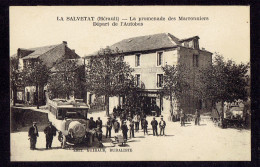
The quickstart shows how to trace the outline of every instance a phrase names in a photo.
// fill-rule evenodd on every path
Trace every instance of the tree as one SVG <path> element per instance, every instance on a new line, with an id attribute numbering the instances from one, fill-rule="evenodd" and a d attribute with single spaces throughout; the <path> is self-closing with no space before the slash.
<path id="1" fill-rule="evenodd" d="M 116 96 L 121 94 L 127 90 L 132 79 L 132 75 L 130 74 L 134 71 L 133 70 L 130 66 L 123 61 L 123 57 L 118 50 L 112 50 L 108 47 L 100 50 L 96 56 L 90 58 L 89 62 L 86 66 L 86 85 L 88 89 L 88 90 L 92 92 L 98 96 L 105 96 L 106 114 L 109 115 L 109 97 L 111 97 Z"/>
<path id="2" fill-rule="evenodd" d="M 36 87 L 37 103 L 37 108 L 39 108 L 39 87 L 44 87 L 47 83 L 50 72 L 49 68 L 40 60 L 32 62 L 31 62 L 28 66 L 23 69 L 22 73 L 22 77 L 23 81 L 25 84 L 25 86 L 34 86 Z"/>
<path id="3" fill-rule="evenodd" d="M 141 81 L 141 85 L 137 85 L 137 80 L 132 75 L 131 78 L 128 83 L 128 87 L 127 85 L 122 93 L 126 98 L 125 99 L 125 106 L 126 110 L 132 112 L 133 110 L 131 109 L 136 108 L 141 105 L 141 94 L 140 92 L 144 89 L 144 85 Z"/>
<path id="4" fill-rule="evenodd" d="M 64 60 L 58 64 L 54 66 L 53 71 L 48 80 L 48 87 L 47 87 L 49 95 L 52 98 L 61 97 L 65 98 L 69 98 L 70 95 L 77 95 L 83 93 L 81 92 L 85 93 L 84 88 L 84 66 L 79 64 L 79 60 L 78 59 L 74 59 L 72 60 Z"/>
<path id="5" fill-rule="evenodd" d="M 22 85 L 22 81 L 21 74 L 18 69 L 18 64 L 19 62 L 17 57 L 11 57 L 10 64 L 10 85 L 13 92 L 13 105 L 15 106 L 17 98 L 17 87 Z"/>
<path id="6" fill-rule="evenodd" d="M 225 61 L 222 55 L 216 54 L 212 66 L 206 67 L 199 70 L 196 82 L 194 89 L 196 92 L 196 96 L 200 96 L 203 99 L 207 99 L 211 100 L 213 104 L 220 102 L 222 103 L 222 113 L 224 113 L 223 109 L 224 107 L 224 102 L 234 102 L 237 100 L 246 100 L 248 95 L 246 90 L 247 84 L 246 78 L 248 77 L 247 72 L 249 68 L 249 64 L 242 64 L 244 63 L 237 64 L 231 60 Z"/>
<path id="7" fill-rule="evenodd" d="M 179 101 L 186 96 L 191 94 L 191 79 L 190 70 L 187 66 L 183 65 L 176 65 L 170 66 L 172 65 L 167 65 L 163 67 L 162 68 L 164 72 L 164 78 L 163 76 L 164 81 L 163 88 L 164 95 L 170 97 L 170 111 L 172 117 L 173 115 L 173 98 L 178 100 Z"/>

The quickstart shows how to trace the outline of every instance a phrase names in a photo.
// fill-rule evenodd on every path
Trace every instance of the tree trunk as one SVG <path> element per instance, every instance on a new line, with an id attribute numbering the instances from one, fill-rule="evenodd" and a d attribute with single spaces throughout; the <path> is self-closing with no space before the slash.
<path id="1" fill-rule="evenodd" d="M 173 115 L 173 105 L 172 98 L 172 94 L 170 94 L 170 111 L 172 117 Z"/>
<path id="2" fill-rule="evenodd" d="M 106 111 L 106 115 L 109 116 L 109 96 L 107 95 L 105 95 L 105 101 Z"/>
<path id="3" fill-rule="evenodd" d="M 36 95 L 37 105 L 37 109 L 39 109 L 39 85 L 37 83 L 36 88 Z"/>

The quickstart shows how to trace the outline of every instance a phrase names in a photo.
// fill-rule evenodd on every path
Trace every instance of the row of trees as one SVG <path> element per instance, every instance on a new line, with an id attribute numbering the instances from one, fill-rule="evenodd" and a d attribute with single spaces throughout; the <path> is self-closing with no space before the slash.
<path id="1" fill-rule="evenodd" d="M 109 115 L 109 97 L 121 95 L 126 97 L 126 105 L 132 105 L 135 103 L 137 96 L 137 91 L 142 88 L 137 87 L 134 76 L 132 75 L 133 69 L 123 61 L 123 59 L 118 50 L 114 51 L 109 48 L 100 49 L 97 56 L 89 58 L 89 62 L 85 66 L 79 63 L 79 60 L 64 60 L 55 65 L 55 69 L 51 72 L 43 62 L 39 60 L 37 62 L 29 64 L 23 71 L 18 72 L 18 60 L 14 58 L 11 64 L 11 82 L 13 86 L 13 90 L 18 86 L 36 86 L 37 101 L 39 100 L 39 88 L 47 85 L 47 91 L 50 98 L 56 98 L 58 97 L 67 98 L 71 95 L 79 95 L 86 96 L 87 91 L 99 96 L 105 96 L 106 113 Z M 39 103 L 37 102 L 37 106 L 39 109 Z"/>
<path id="2" fill-rule="evenodd" d="M 164 93 L 170 97 L 171 105 L 171 113 L 173 112 L 172 110 L 173 106 L 172 101 L 172 97 L 180 101 L 182 97 L 186 96 L 190 96 L 204 101 L 208 100 L 212 102 L 213 106 L 220 101 L 222 105 L 222 110 L 224 107 L 224 102 L 234 102 L 238 100 L 247 100 L 249 95 L 247 91 L 248 81 L 249 77 L 248 75 L 249 63 L 245 64 L 242 63 L 238 64 L 231 60 L 225 61 L 222 55 L 216 54 L 213 61 L 209 66 L 205 67 L 188 67 L 182 64 L 182 65 L 173 66 L 169 65 L 162 67 L 164 72 Z"/>
<path id="3" fill-rule="evenodd" d="M 130 106 L 134 105 L 139 97 L 137 92 L 143 89 L 136 85 L 135 77 L 132 74 L 133 70 L 129 65 L 124 62 L 123 57 L 118 50 L 112 50 L 108 47 L 99 51 L 97 56 L 91 57 L 86 65 L 86 68 L 76 60 L 65 60 L 55 66 L 55 72 L 51 72 L 43 62 L 38 61 L 30 65 L 21 72 L 17 71 L 18 65 L 18 60 L 14 58 L 11 59 L 11 86 L 14 91 L 14 96 L 16 93 L 15 91 L 18 85 L 27 86 L 36 86 L 36 93 L 39 97 L 38 88 L 47 85 L 47 90 L 51 98 L 60 97 L 69 97 L 69 95 L 76 94 L 86 95 L 87 91 L 99 96 L 105 96 L 106 113 L 109 114 L 109 97 L 117 96 L 121 95 L 126 97 L 126 105 Z M 223 57 L 219 55 L 216 55 L 214 60 L 210 66 L 202 68 L 189 68 L 182 65 L 173 66 L 169 65 L 162 67 L 164 74 L 164 86 L 163 93 L 170 98 L 171 106 L 171 113 L 173 113 L 173 98 L 178 100 L 185 96 L 193 96 L 203 100 L 210 100 L 214 104 L 217 102 L 233 102 L 239 99 L 245 100 L 248 96 L 246 90 L 247 83 L 245 79 L 250 64 L 237 64 L 231 60 L 225 61 Z"/>

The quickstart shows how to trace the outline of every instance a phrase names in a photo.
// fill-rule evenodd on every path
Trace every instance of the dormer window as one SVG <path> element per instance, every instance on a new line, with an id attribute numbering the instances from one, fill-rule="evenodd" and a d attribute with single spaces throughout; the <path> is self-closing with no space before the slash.
<path id="1" fill-rule="evenodd" d="M 198 42 L 199 38 L 198 36 L 190 38 L 183 40 L 181 40 L 182 46 L 195 49 L 199 49 L 199 40 Z"/>

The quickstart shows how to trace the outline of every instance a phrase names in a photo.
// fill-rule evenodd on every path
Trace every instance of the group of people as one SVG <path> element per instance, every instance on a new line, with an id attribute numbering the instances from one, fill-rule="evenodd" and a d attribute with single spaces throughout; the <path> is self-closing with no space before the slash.
<path id="1" fill-rule="evenodd" d="M 109 117 L 105 125 L 106 129 L 106 138 L 111 138 L 111 132 L 113 128 L 115 133 L 119 133 L 120 130 L 122 130 L 123 138 L 127 140 L 128 138 L 128 130 L 130 139 L 135 137 L 135 132 L 138 132 L 140 129 L 140 125 L 141 123 L 141 128 L 143 131 L 144 135 L 148 135 L 148 121 L 146 120 L 146 116 L 143 114 L 138 113 L 138 112 L 133 115 L 129 114 L 128 117 L 125 112 L 122 112 L 119 118 L 121 122 L 121 127 L 119 120 L 118 120 L 116 115 L 113 116 L 113 118 Z M 101 144 L 102 140 L 102 131 L 103 123 L 99 116 L 95 122 L 93 118 L 94 117 L 90 117 L 88 126 L 90 130 L 94 129 L 96 133 L 91 137 L 93 137 L 92 141 L 96 137 Z M 45 127 L 44 131 L 46 139 L 46 149 L 50 149 L 52 145 L 53 137 L 57 135 L 56 134 L 57 129 L 53 126 L 51 122 L 49 122 L 47 127 Z M 163 119 L 162 115 L 158 124 L 158 122 L 154 116 L 151 122 L 152 129 L 153 133 L 153 136 L 159 136 L 157 130 L 159 124 L 160 131 L 160 135 L 165 135 L 165 131 L 166 123 Z M 36 147 L 37 137 L 39 137 L 38 129 L 37 127 L 37 123 L 33 121 L 33 126 L 30 127 L 29 130 L 28 134 L 30 142 L 30 149 L 34 150 Z M 200 114 L 199 110 L 196 109 L 195 116 L 195 125 L 200 125 Z M 180 112 L 180 120 L 181 126 L 185 126 L 185 115 L 182 109 Z"/>
<path id="2" fill-rule="evenodd" d="M 118 133 L 120 129 L 122 130 L 123 138 L 127 140 L 128 138 L 128 130 L 130 139 L 135 137 L 135 133 L 139 131 L 141 128 L 143 131 L 144 135 L 148 135 L 148 121 L 146 120 L 146 116 L 142 116 L 137 113 L 137 114 L 134 115 L 132 119 L 129 115 L 129 117 L 125 119 L 124 117 L 120 117 L 121 122 L 121 126 L 115 116 L 114 117 L 113 119 L 109 117 L 106 126 L 107 130 L 106 137 L 108 136 L 111 137 L 111 130 L 113 126 L 116 134 L 117 133 Z M 152 122 L 151 120 L 151 124 L 153 131 L 153 135 L 156 136 L 154 135 L 158 136 L 158 133 L 157 128 L 159 124 L 160 131 L 160 135 L 165 135 L 165 131 L 166 123 L 163 119 L 163 116 L 161 116 L 161 119 L 158 124 L 158 122 L 154 116 Z M 141 127 L 140 129 L 140 125 L 141 123 Z"/>
<path id="3" fill-rule="evenodd" d="M 53 126 L 51 122 L 50 123 L 49 121 L 48 126 L 45 127 L 44 131 L 46 139 L 46 149 L 51 149 L 52 147 L 52 145 L 53 137 L 57 135 L 56 134 L 57 129 Z M 35 150 L 36 149 L 37 137 L 39 137 L 38 129 L 37 124 L 37 122 L 33 122 L 33 124 L 29 129 L 28 135 L 30 142 L 30 148 L 31 150 Z"/>
<path id="4" fill-rule="evenodd" d="M 181 126 L 185 126 L 185 118 L 186 116 L 182 109 L 181 108 L 180 115 L 180 122 Z M 200 125 L 200 111 L 197 109 L 196 108 L 195 115 L 195 125 Z"/>

